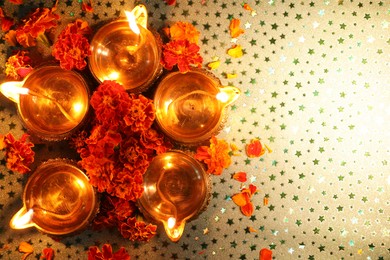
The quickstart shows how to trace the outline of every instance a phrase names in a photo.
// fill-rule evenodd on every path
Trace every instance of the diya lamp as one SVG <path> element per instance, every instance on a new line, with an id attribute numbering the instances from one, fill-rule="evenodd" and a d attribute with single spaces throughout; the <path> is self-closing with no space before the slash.
<path id="1" fill-rule="evenodd" d="M 29 178 L 23 192 L 23 206 L 12 218 L 9 226 L 13 229 L 24 229 L 34 227 L 47 234 L 58 236 L 63 236 L 72 234 L 85 229 L 96 214 L 98 209 L 98 197 L 88 178 L 82 170 L 66 159 L 52 159 L 39 166 Z"/>
<path id="2" fill-rule="evenodd" d="M 176 72 L 169 73 L 158 85 L 154 96 L 154 102 L 156 109 L 156 120 L 161 130 L 169 137 L 180 144 L 189 145 L 198 145 L 208 140 L 220 131 L 226 116 L 226 107 L 237 99 L 240 94 L 240 90 L 232 86 L 222 86 L 220 81 L 212 74 L 203 70 L 193 69 L 186 73 Z"/>
<path id="3" fill-rule="evenodd" d="M 6 82 L 0 85 L 0 92 L 5 96 L 17 104 L 18 113 L 24 125 L 30 133 L 42 139 L 51 141 L 65 139 L 71 135 L 83 122 L 89 110 L 89 88 L 83 77 L 73 71 L 65 70 L 57 66 L 43 66 L 34 70 L 22 81 L 14 81 Z"/>
<path id="4" fill-rule="evenodd" d="M 113 80 L 124 86 L 124 88 L 130 92 L 141 92 L 146 90 L 162 72 L 162 67 L 160 63 L 161 53 L 161 40 L 158 36 L 147 29 L 147 11 L 145 5 L 138 5 L 130 12 L 126 12 L 127 19 L 122 18 L 111 22 L 101 27 L 92 38 L 91 45 L 92 54 L 89 58 L 89 66 L 92 73 L 99 82 L 106 80 Z"/>
<path id="5" fill-rule="evenodd" d="M 163 224 L 165 231 L 170 240 L 176 242 L 181 238 L 187 222 L 197 217 L 206 207 L 209 201 L 210 196 L 210 181 L 209 176 L 204 170 L 202 165 L 192 157 L 183 152 L 174 150 L 158 155 L 153 159 L 143 177 L 143 185 L 144 191 L 138 202 L 139 207 L 144 216 L 150 219 Z"/>

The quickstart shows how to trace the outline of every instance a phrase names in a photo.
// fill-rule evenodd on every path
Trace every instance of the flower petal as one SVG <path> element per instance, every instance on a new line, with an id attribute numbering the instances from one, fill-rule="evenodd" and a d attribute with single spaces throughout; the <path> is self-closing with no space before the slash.
<path id="1" fill-rule="evenodd" d="M 232 199 L 233 201 L 236 205 L 241 207 L 246 205 L 248 200 L 248 194 L 244 193 L 238 193 L 234 195 L 233 194 Z"/>
<path id="2" fill-rule="evenodd" d="M 233 179 L 234 179 L 240 182 L 246 182 L 247 180 L 247 176 L 246 172 L 237 172 L 233 175 Z"/>
<path id="3" fill-rule="evenodd" d="M 220 60 L 216 60 L 216 61 L 211 62 L 207 64 L 207 67 L 212 70 L 214 70 L 218 68 L 220 66 L 221 62 Z"/>
<path id="4" fill-rule="evenodd" d="M 259 260 L 272 260 L 272 251 L 270 249 L 264 248 L 260 250 L 259 256 Z"/>
<path id="5" fill-rule="evenodd" d="M 234 58 L 238 58 L 243 56 L 243 51 L 241 45 L 235 45 L 229 49 L 228 50 L 228 55 Z"/>
<path id="6" fill-rule="evenodd" d="M 239 26 L 240 26 L 240 20 L 238 19 L 233 18 L 231 21 L 229 26 L 230 34 L 232 38 L 236 38 L 242 34 L 244 33 L 244 29 L 243 31 Z"/>
<path id="7" fill-rule="evenodd" d="M 250 217 L 253 213 L 254 209 L 252 202 L 250 202 L 246 204 L 240 208 L 242 213 L 246 216 Z"/>
<path id="8" fill-rule="evenodd" d="M 255 157 L 259 157 L 265 153 L 265 150 L 264 150 L 262 145 L 259 139 L 255 138 L 257 139 L 252 139 L 250 143 L 246 146 L 246 152 L 247 156 L 251 158 Z"/>

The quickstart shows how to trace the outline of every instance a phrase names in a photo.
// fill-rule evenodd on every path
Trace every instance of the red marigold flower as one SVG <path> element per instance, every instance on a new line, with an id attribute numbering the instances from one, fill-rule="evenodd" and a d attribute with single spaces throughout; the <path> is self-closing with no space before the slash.
<path id="1" fill-rule="evenodd" d="M 100 201 L 100 205 L 99 212 L 94 219 L 93 224 L 94 229 L 98 229 L 110 227 L 115 227 L 119 225 L 133 215 L 137 208 L 136 209 L 135 203 L 127 200 L 105 194 L 104 194 Z"/>
<path id="2" fill-rule="evenodd" d="M 125 126 L 129 127 L 132 132 L 141 132 L 146 130 L 150 128 L 155 118 L 155 108 L 152 100 L 147 98 L 140 94 L 138 95 L 132 93 L 130 96 L 130 103 L 128 107 L 129 109 L 123 119 L 124 119 Z"/>
<path id="3" fill-rule="evenodd" d="M 101 252 L 100 250 L 97 246 L 93 246 L 89 248 L 88 255 L 88 260 L 130 260 L 130 256 L 127 251 L 124 247 L 121 247 L 117 252 L 113 253 L 112 246 L 109 244 L 103 244 Z"/>
<path id="4" fill-rule="evenodd" d="M 80 165 L 85 169 L 88 176 L 89 176 L 91 185 L 97 188 L 98 192 L 104 192 L 112 185 L 111 182 L 114 176 L 115 172 L 115 164 L 113 160 L 108 159 L 104 157 L 102 158 L 91 155 L 81 160 Z"/>
<path id="5" fill-rule="evenodd" d="M 32 59 L 28 56 L 30 52 L 26 51 L 21 51 L 19 50 L 13 55 L 9 57 L 5 65 L 5 72 L 6 76 L 11 78 L 15 80 L 19 80 L 24 78 L 26 76 L 33 70 L 32 63 Z"/>
<path id="6" fill-rule="evenodd" d="M 218 140 L 214 135 L 210 141 L 210 147 L 205 146 L 201 146 L 197 148 L 197 153 L 196 151 L 195 157 L 197 160 L 202 161 L 207 165 L 207 172 L 211 174 L 217 175 L 221 175 L 224 168 L 227 168 L 231 163 L 230 153 L 230 149 L 228 143 L 224 140 Z"/>
<path id="7" fill-rule="evenodd" d="M 180 72 L 184 73 L 190 70 L 190 65 L 195 65 L 193 66 L 201 67 L 203 60 L 199 53 L 200 48 L 196 43 L 191 43 L 187 40 L 175 40 L 163 45 L 162 65 L 167 69 L 170 70 L 174 67 L 173 66 L 177 65 Z"/>
<path id="8" fill-rule="evenodd" d="M 132 241 L 148 241 L 152 238 L 153 238 L 156 233 L 157 227 L 156 225 L 148 224 L 142 221 L 137 221 L 135 217 L 127 219 L 127 222 L 121 224 L 120 228 L 120 232 L 124 238 L 127 238 Z"/>
<path id="9" fill-rule="evenodd" d="M 14 23 L 13 19 L 9 17 L 7 17 L 4 13 L 3 9 L 0 6 L 0 23 L 2 31 L 5 32 L 9 31 L 9 30 Z"/>
<path id="10" fill-rule="evenodd" d="M 103 81 L 95 91 L 92 96 L 90 101 L 91 105 L 95 111 L 95 116 L 98 123 L 101 124 L 113 126 L 118 126 L 128 112 L 130 104 L 130 99 L 129 95 L 126 91 L 123 86 L 118 83 L 114 81 Z"/>
<path id="11" fill-rule="evenodd" d="M 119 158 L 125 168 L 132 172 L 138 170 L 142 172 L 142 175 L 146 170 L 149 165 L 149 157 L 147 151 L 142 147 L 139 138 L 129 137 L 121 143 L 121 148 L 119 152 L 120 157 Z"/>
<path id="12" fill-rule="evenodd" d="M 9 0 L 9 2 L 15 4 L 19 5 L 23 3 L 23 0 Z"/>
<path id="13" fill-rule="evenodd" d="M 14 136 L 10 133 L 5 136 L 0 136 L 0 148 L 6 149 L 6 165 L 8 169 L 24 174 L 30 172 L 30 166 L 34 161 L 35 152 L 31 148 L 35 145 L 27 140 L 29 135 L 25 134 L 17 141 Z"/>
<path id="14" fill-rule="evenodd" d="M 38 8 L 31 14 L 26 18 L 22 20 L 23 24 L 16 29 L 16 38 L 19 43 L 24 47 L 30 47 L 36 45 L 36 40 L 39 36 L 44 34 L 47 31 L 57 26 L 57 20 L 59 20 L 60 16 L 54 13 L 56 6 L 51 9 L 45 8 Z"/>
<path id="15" fill-rule="evenodd" d="M 115 177 L 114 181 L 107 189 L 107 191 L 110 195 L 130 201 L 135 201 L 140 198 L 143 192 L 143 174 L 144 170 L 140 171 L 141 170 L 136 170 L 132 172 L 125 168 L 121 171 L 118 171 Z"/>
<path id="16" fill-rule="evenodd" d="M 54 257 L 54 250 L 51 248 L 44 248 L 42 252 L 42 254 L 41 258 L 48 260 L 52 260 Z"/>
<path id="17" fill-rule="evenodd" d="M 56 59 L 60 61 L 60 66 L 64 69 L 70 70 L 74 68 L 81 70 L 85 68 L 87 64 L 85 60 L 91 54 L 90 45 L 87 38 L 84 35 L 91 33 L 91 30 L 87 22 L 78 19 L 73 23 L 69 24 L 60 34 L 56 42 L 53 47 L 53 51 L 52 54 Z"/>
<path id="18" fill-rule="evenodd" d="M 157 154 L 161 154 L 164 153 L 173 147 L 172 143 L 165 139 L 164 135 L 158 132 L 154 129 L 151 128 L 146 131 L 142 131 L 140 138 L 141 144 L 146 148 L 155 150 Z"/>

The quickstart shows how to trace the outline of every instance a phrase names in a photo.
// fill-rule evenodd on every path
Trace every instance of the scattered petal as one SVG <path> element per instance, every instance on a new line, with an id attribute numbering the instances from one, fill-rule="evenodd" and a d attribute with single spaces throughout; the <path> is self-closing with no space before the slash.
<path id="1" fill-rule="evenodd" d="M 270 249 L 264 248 L 260 250 L 259 256 L 259 260 L 272 260 L 272 251 Z"/>
<path id="2" fill-rule="evenodd" d="M 210 70 L 214 70 L 218 68 L 220 66 L 221 62 L 220 60 L 216 60 L 216 61 L 211 62 L 207 64 L 207 66 Z"/>
<path id="3" fill-rule="evenodd" d="M 241 207 L 240 206 L 241 211 L 244 215 L 249 217 L 253 214 L 254 208 L 252 203 L 250 202 L 245 205 Z"/>
<path id="4" fill-rule="evenodd" d="M 262 145 L 259 139 L 255 138 L 257 139 L 253 139 L 249 142 L 251 143 L 246 146 L 246 152 L 247 156 L 251 158 L 255 157 L 259 157 L 265 153 L 265 150 L 264 150 Z"/>
<path id="5" fill-rule="evenodd" d="M 228 55 L 234 58 L 238 58 L 243 56 L 243 51 L 241 45 L 234 45 L 233 47 L 228 50 Z"/>
<path id="6" fill-rule="evenodd" d="M 238 19 L 233 18 L 230 23 L 229 28 L 230 32 L 230 36 L 233 38 L 237 38 L 239 36 L 244 33 L 244 30 L 240 28 L 240 20 Z"/>
<path id="7" fill-rule="evenodd" d="M 234 73 L 234 74 L 227 73 L 226 76 L 227 79 L 230 79 L 237 78 L 238 75 Z"/>
<path id="8" fill-rule="evenodd" d="M 44 248 L 42 252 L 42 256 L 41 257 L 42 259 L 51 260 L 54 258 L 54 250 L 51 248 Z"/>
<path id="9" fill-rule="evenodd" d="M 33 253 L 34 249 L 32 245 L 28 243 L 23 241 L 23 242 L 20 243 L 19 248 L 18 247 L 19 252 L 24 253 L 23 257 L 22 258 L 23 260 L 27 258 L 29 255 Z"/>
<path id="10" fill-rule="evenodd" d="M 234 179 L 240 182 L 246 182 L 247 180 L 247 176 L 246 172 L 237 172 L 233 175 L 233 179 Z"/>

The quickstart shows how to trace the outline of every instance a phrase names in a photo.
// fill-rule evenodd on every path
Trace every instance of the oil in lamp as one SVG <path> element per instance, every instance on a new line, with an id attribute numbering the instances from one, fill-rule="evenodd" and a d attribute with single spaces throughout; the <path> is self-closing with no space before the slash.
<path id="1" fill-rule="evenodd" d="M 17 104 L 18 113 L 25 127 L 34 135 L 44 140 L 60 140 L 69 137 L 81 124 L 84 120 L 89 108 L 89 88 L 83 77 L 73 71 L 65 70 L 57 66 L 43 66 L 34 70 L 26 77 L 24 81 L 6 82 L 0 85 L 0 90 L 2 94 Z"/>
<path id="2" fill-rule="evenodd" d="M 163 224 L 166 233 L 170 240 L 176 242 L 182 237 L 186 222 L 187 222 L 197 217 L 206 207 L 209 201 L 210 187 L 210 179 L 200 163 L 190 156 L 183 152 L 173 150 L 157 156 L 153 159 L 144 176 L 143 184 L 144 192 L 138 201 L 138 205 L 141 211 L 146 217 Z"/>
<path id="3" fill-rule="evenodd" d="M 178 143 L 186 145 L 198 145 L 208 140 L 220 131 L 224 120 L 226 116 L 226 107 L 237 99 L 240 95 L 240 91 L 237 87 L 229 86 L 223 87 L 218 79 L 212 74 L 203 70 L 193 69 L 186 73 L 174 72 L 168 74 L 158 85 L 154 97 L 154 102 L 156 109 L 156 121 L 163 132 L 172 139 Z"/>
<path id="4" fill-rule="evenodd" d="M 161 41 L 157 33 L 153 33 L 147 29 L 147 11 L 145 5 L 138 5 L 130 12 L 126 12 L 127 19 L 119 19 L 111 22 L 101 27 L 92 38 L 91 45 L 92 54 L 89 58 L 89 66 L 92 73 L 99 82 L 106 80 L 114 80 L 121 84 L 130 92 L 141 92 L 146 90 L 162 72 L 162 67 L 160 63 L 161 51 Z"/>
<path id="5" fill-rule="evenodd" d="M 47 234 L 58 236 L 63 236 L 72 234 L 80 231 L 86 228 L 97 212 L 98 206 L 98 199 L 97 194 L 84 172 L 71 162 L 65 159 L 52 159 L 41 164 L 29 178 L 23 193 L 23 206 L 12 218 L 9 226 L 13 229 L 25 229 L 30 227 L 34 227 Z"/>

